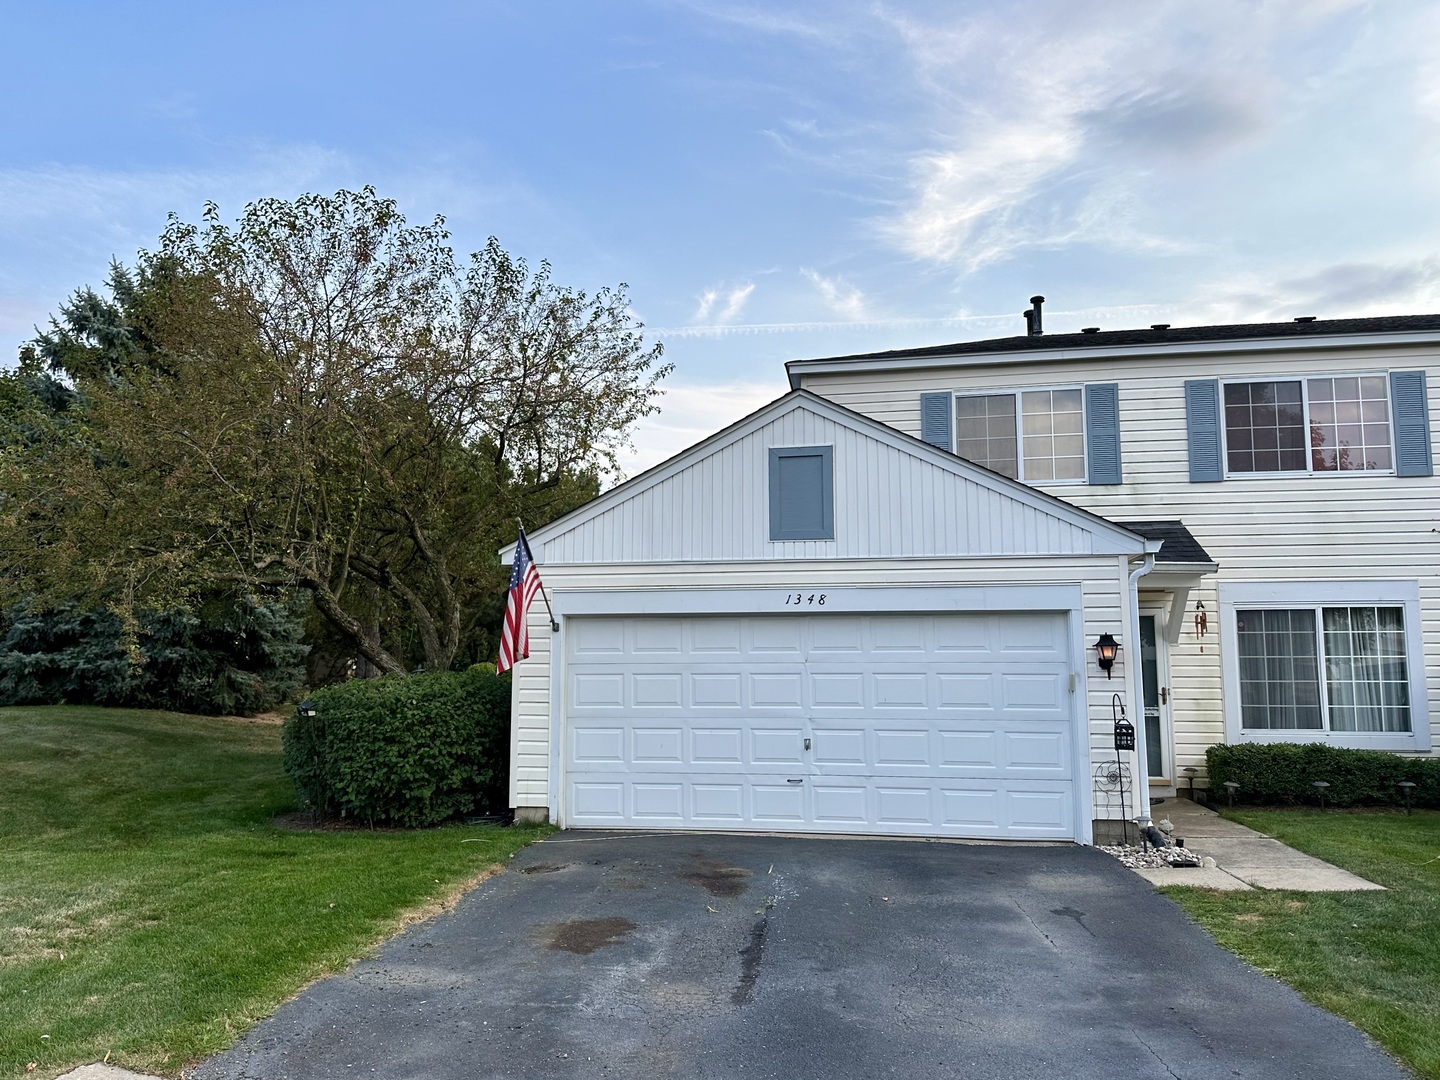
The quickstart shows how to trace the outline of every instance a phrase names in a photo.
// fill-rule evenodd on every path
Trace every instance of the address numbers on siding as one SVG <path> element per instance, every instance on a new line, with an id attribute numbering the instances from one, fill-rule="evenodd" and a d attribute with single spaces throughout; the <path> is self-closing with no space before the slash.
<path id="1" fill-rule="evenodd" d="M 784 606 L 824 606 L 826 602 L 826 593 L 786 593 L 784 602 Z"/>

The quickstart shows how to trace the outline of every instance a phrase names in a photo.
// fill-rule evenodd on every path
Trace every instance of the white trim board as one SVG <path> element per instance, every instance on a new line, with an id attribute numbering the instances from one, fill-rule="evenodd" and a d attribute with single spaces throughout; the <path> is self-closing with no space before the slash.
<path id="1" fill-rule="evenodd" d="M 1271 582 L 1221 582 L 1218 589 L 1226 738 L 1228 743 L 1297 743 L 1316 742 L 1339 747 L 1395 751 L 1427 752 L 1432 744 L 1425 674 L 1425 662 L 1418 582 L 1411 580 L 1376 580 L 1323 580 Z M 1333 732 L 1325 730 L 1244 730 L 1241 725 L 1240 683 L 1236 607 L 1326 606 L 1349 604 L 1402 606 L 1404 611 L 1412 732 Z"/>
<path id="2" fill-rule="evenodd" d="M 843 586 L 829 589 L 811 584 L 798 589 L 772 588 L 741 588 L 625 590 L 557 590 L 551 599 L 557 616 L 672 614 L 795 614 L 921 612 L 1079 611 L 1082 607 L 1082 585 L 1072 584 L 937 587 L 925 585 L 893 587 Z M 785 605 L 783 599 L 798 592 L 826 596 L 825 604 Z"/>

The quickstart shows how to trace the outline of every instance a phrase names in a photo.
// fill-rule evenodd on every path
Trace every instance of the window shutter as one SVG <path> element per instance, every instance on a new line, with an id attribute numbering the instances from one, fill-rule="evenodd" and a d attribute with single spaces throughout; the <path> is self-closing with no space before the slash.
<path id="1" fill-rule="evenodd" d="M 1397 475 L 1401 477 L 1432 476 L 1433 470 L 1425 372 L 1421 371 L 1391 371 L 1390 386 Z"/>
<path id="2" fill-rule="evenodd" d="M 952 423 L 953 401 L 952 394 L 948 392 L 926 393 L 920 395 L 921 431 L 921 440 L 948 451 L 952 449 Z"/>
<path id="3" fill-rule="evenodd" d="M 771 448 L 769 452 L 769 489 L 770 537 L 771 541 L 834 539 L 833 450 L 832 446 Z"/>
<path id="4" fill-rule="evenodd" d="M 1189 463 L 1189 477 L 1191 482 L 1220 482 L 1223 478 L 1221 455 L 1219 385 L 1217 380 L 1187 380 L 1184 385 L 1186 409 Z"/>
<path id="5" fill-rule="evenodd" d="M 1086 424 L 1087 479 L 1089 484 L 1118 484 L 1122 482 L 1118 404 L 1118 383 L 1104 384 L 1087 384 L 1084 389 Z"/>

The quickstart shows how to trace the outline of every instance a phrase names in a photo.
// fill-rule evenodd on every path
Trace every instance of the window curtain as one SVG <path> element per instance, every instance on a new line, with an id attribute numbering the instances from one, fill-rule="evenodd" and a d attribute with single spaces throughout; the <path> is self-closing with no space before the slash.
<path id="1" fill-rule="evenodd" d="M 1327 688 L 1331 730 L 1359 732 L 1401 732 L 1410 731 L 1407 658 L 1404 637 L 1403 608 L 1348 607 L 1323 609 Z"/>
<path id="2" fill-rule="evenodd" d="M 1260 609 L 1237 612 L 1238 648 L 1241 684 L 1242 726 L 1251 729 L 1321 729 L 1323 724 L 1320 706 L 1315 617 L 1313 609 L 1278 610 Z"/>

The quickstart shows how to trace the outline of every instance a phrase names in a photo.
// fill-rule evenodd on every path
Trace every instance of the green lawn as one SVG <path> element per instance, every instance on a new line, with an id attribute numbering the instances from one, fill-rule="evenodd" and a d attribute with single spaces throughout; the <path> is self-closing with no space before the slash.
<path id="1" fill-rule="evenodd" d="M 1307 893 L 1276 891 L 1220 893 L 1183 887 L 1164 890 L 1223 944 L 1261 970 L 1281 978 L 1313 1002 L 1355 1023 L 1423 1077 L 1440 1080 L 1440 813 L 1342 812 L 1245 810 L 1227 814 L 1242 823 L 1388 887 L 1389 892 Z"/>
<path id="2" fill-rule="evenodd" d="M 217 1050 L 311 979 L 341 969 L 408 919 L 437 907 L 544 830 L 459 826 L 412 832 L 287 832 L 271 826 L 272 815 L 294 808 L 294 795 L 280 763 L 280 729 L 277 725 L 139 711 L 54 707 L 0 709 L 0 1076 L 51 1077 L 80 1062 L 101 1059 L 173 1076 L 186 1063 Z"/>

